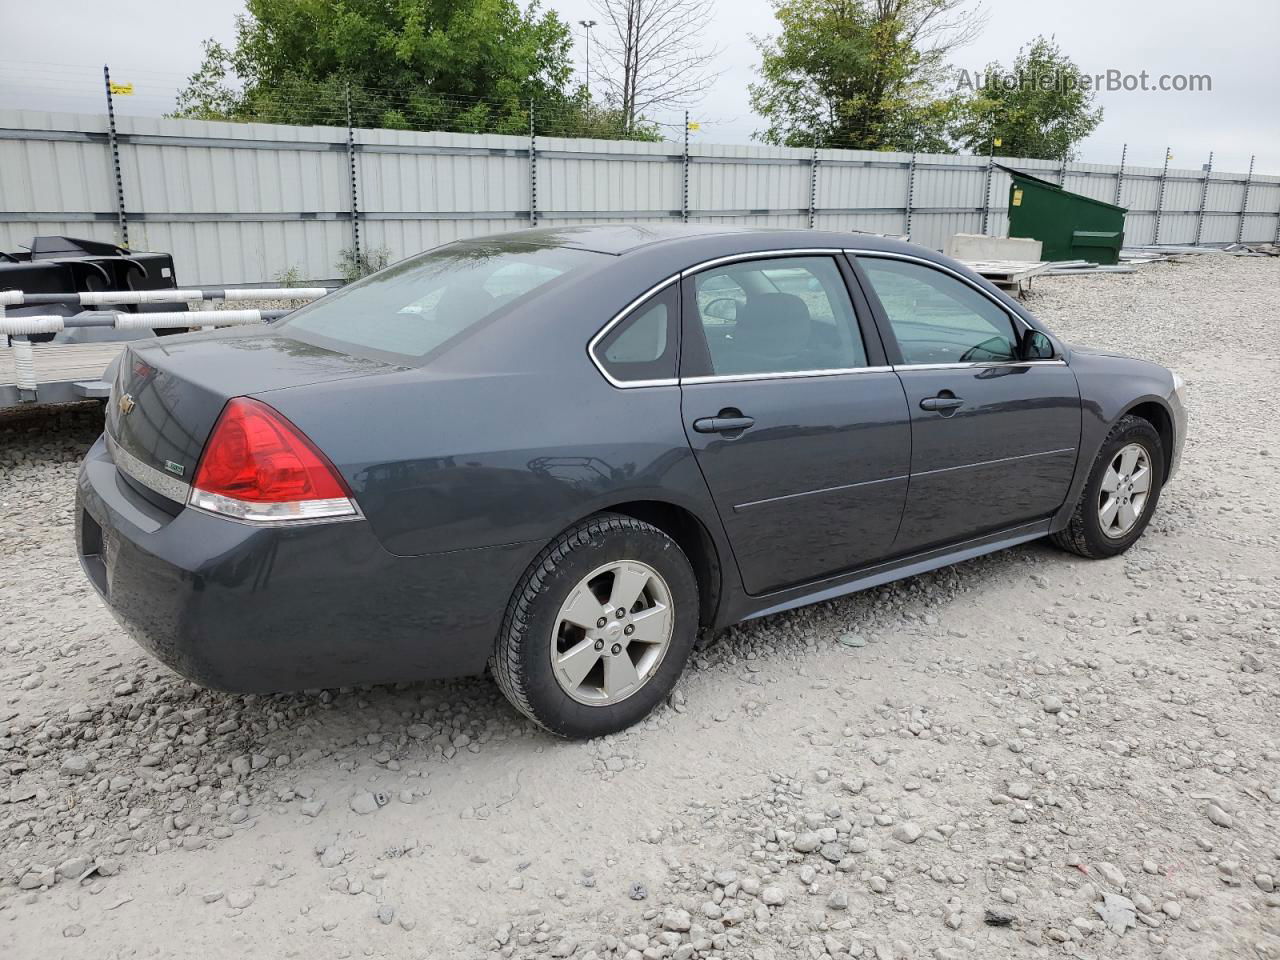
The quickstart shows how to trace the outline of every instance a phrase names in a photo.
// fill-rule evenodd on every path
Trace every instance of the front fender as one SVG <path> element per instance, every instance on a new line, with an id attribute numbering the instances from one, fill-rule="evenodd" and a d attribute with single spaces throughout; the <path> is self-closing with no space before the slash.
<path id="1" fill-rule="evenodd" d="M 1096 353 L 1073 348 L 1068 357 L 1079 387 L 1082 407 L 1080 454 L 1067 498 L 1055 518 L 1052 527 L 1055 531 L 1064 528 L 1069 521 L 1103 443 L 1110 432 L 1123 416 L 1141 408 L 1157 407 L 1167 419 L 1167 430 L 1156 424 L 1166 442 L 1166 483 L 1175 474 L 1180 461 L 1186 425 L 1186 415 L 1175 392 L 1172 372 L 1157 364 L 1133 358 Z"/>

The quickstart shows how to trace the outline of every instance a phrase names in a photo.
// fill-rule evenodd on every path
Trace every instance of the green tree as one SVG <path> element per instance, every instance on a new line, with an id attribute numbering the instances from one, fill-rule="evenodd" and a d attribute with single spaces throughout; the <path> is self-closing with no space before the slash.
<path id="1" fill-rule="evenodd" d="M 1076 146 L 1100 124 L 1103 114 L 1102 107 L 1094 107 L 1095 95 L 1088 80 L 1052 38 L 1038 37 L 1027 46 L 1020 49 L 1010 72 L 997 63 L 988 64 L 980 77 L 972 78 L 962 70 L 959 76 L 960 89 L 969 91 L 952 133 L 959 142 L 973 153 L 1035 158 L 1073 160 Z"/>
<path id="2" fill-rule="evenodd" d="M 980 9 L 962 9 L 967 0 L 775 0 L 774 9 L 781 31 L 777 37 L 753 38 L 762 56 L 761 81 L 750 86 L 752 106 L 770 125 L 756 136 L 766 142 L 796 146 L 812 144 L 815 136 L 827 144 L 864 149 L 946 151 L 951 147 L 947 132 L 957 118 L 961 97 L 941 90 L 950 72 L 946 60 L 952 50 L 973 38 L 986 20 Z"/>
<path id="3" fill-rule="evenodd" d="M 348 93 L 353 124 L 364 127 L 520 134 L 529 133 L 531 101 L 538 133 L 613 136 L 622 123 L 591 104 L 582 88 L 572 89 L 571 33 L 555 11 L 542 12 L 536 0 L 523 9 L 513 0 L 248 0 L 245 13 L 237 17 L 235 43 L 231 49 L 207 40 L 203 64 L 180 93 L 174 116 L 306 124 L 345 124 Z M 651 139 L 651 128 L 638 133 Z"/>

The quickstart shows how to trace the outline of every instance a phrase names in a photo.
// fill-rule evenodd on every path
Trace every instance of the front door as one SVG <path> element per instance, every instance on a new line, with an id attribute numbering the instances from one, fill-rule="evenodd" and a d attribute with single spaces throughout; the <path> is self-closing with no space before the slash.
<path id="1" fill-rule="evenodd" d="M 682 407 L 686 433 L 720 514 L 748 593 L 758 594 L 865 565 L 888 555 L 902 514 L 910 459 L 909 415 L 902 387 L 885 360 L 873 328 L 864 340 L 847 285 L 853 274 L 834 255 L 751 258 L 713 267 L 683 279 Z"/>
<path id="2" fill-rule="evenodd" d="M 1052 358 L 1052 344 L 988 295 L 955 275 L 917 261 L 860 255 L 856 260 L 867 283 L 885 343 L 904 389 L 911 416 L 912 448 L 909 493 L 894 552 L 903 555 L 1048 517 L 1064 503 L 1075 469 L 1081 428 L 1080 396 L 1073 372 L 1062 360 Z"/>

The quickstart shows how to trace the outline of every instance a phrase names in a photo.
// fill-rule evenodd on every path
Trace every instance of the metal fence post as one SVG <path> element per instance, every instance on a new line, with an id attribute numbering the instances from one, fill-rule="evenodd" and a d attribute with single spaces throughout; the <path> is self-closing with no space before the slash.
<path id="1" fill-rule="evenodd" d="M 1122 154 L 1116 180 L 1115 198 L 1114 202 L 1117 207 L 1121 204 L 1121 197 L 1125 163 L 1127 151 L 1127 143 L 1122 145 Z"/>
<path id="2" fill-rule="evenodd" d="M 1205 167 L 1195 235 L 1193 244 L 1197 246 L 1201 244 L 1202 232 L 1206 209 L 1208 188 L 1213 166 L 1213 151 L 1210 151 L 1208 162 Z"/>
<path id="3" fill-rule="evenodd" d="M 127 249 L 129 245 L 128 228 L 117 133 L 115 121 L 113 98 L 108 65 L 104 64 L 103 70 L 108 122 L 108 137 L 116 189 L 117 223 L 121 246 Z"/>
<path id="4" fill-rule="evenodd" d="M 1244 231 L 1252 177 L 1252 173 L 1255 161 L 1255 156 L 1251 154 L 1248 170 L 1246 177 L 1237 232 L 1236 243 L 1243 243 Z"/>
<path id="5" fill-rule="evenodd" d="M 689 114 L 687 109 L 684 114 L 683 148 L 682 159 L 682 187 L 681 218 L 683 223 L 687 223 L 689 219 L 689 171 L 690 165 L 689 142 Z"/>
<path id="6" fill-rule="evenodd" d="M 359 227 L 359 215 L 356 153 L 351 109 L 350 86 L 349 81 L 345 88 L 345 97 L 347 140 L 348 171 L 350 183 L 350 208 L 352 223 L 352 261 L 358 268 L 361 264 L 361 251 Z"/>
<path id="7" fill-rule="evenodd" d="M 537 227 L 537 158 L 534 101 L 531 99 L 529 107 L 529 149 L 530 203 L 529 219 L 531 227 Z"/>
<path id="8" fill-rule="evenodd" d="M 908 241 L 911 237 L 912 213 L 914 190 L 914 183 L 916 168 L 916 154 L 913 150 L 909 165 L 905 217 L 905 234 Z"/>
<path id="9" fill-rule="evenodd" d="M 984 181 L 984 189 L 982 207 L 982 224 L 981 231 L 983 235 L 987 235 L 989 227 L 989 219 L 991 206 L 990 197 L 990 189 L 992 184 L 994 163 L 993 152 L 989 152 Z"/>
<path id="10" fill-rule="evenodd" d="M 1159 189 L 1154 226 L 1153 245 L 1159 245 L 1159 234 L 1162 215 L 1167 182 L 1167 175 L 1171 150 L 1166 146 L 1163 168 L 1159 183 Z"/>
<path id="11" fill-rule="evenodd" d="M 815 130 L 811 159 L 810 180 L 808 207 L 808 227 L 812 230 L 815 226 L 816 204 L 816 194 L 818 167 L 818 152 L 819 136 Z"/>

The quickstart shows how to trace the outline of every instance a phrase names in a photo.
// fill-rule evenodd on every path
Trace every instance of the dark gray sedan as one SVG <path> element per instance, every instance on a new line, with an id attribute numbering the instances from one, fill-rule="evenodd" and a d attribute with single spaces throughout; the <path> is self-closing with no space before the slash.
<path id="1" fill-rule="evenodd" d="M 1156 364 L 1066 346 L 1018 304 L 960 265 L 924 248 L 869 236 L 832 232 L 612 226 L 533 230 L 451 244 L 407 260 L 260 329 L 238 328 L 131 344 L 116 373 L 104 435 L 87 455 L 79 481 L 77 542 L 84 570 L 122 623 L 142 645 L 182 674 L 214 688 L 262 692 L 473 674 L 489 667 L 516 708 L 554 733 L 584 738 L 618 730 L 644 717 L 674 686 L 699 632 L 834 597 L 1045 536 L 1086 558 L 1119 555 L 1141 535 L 1178 463 L 1185 432 L 1181 379 Z"/>

